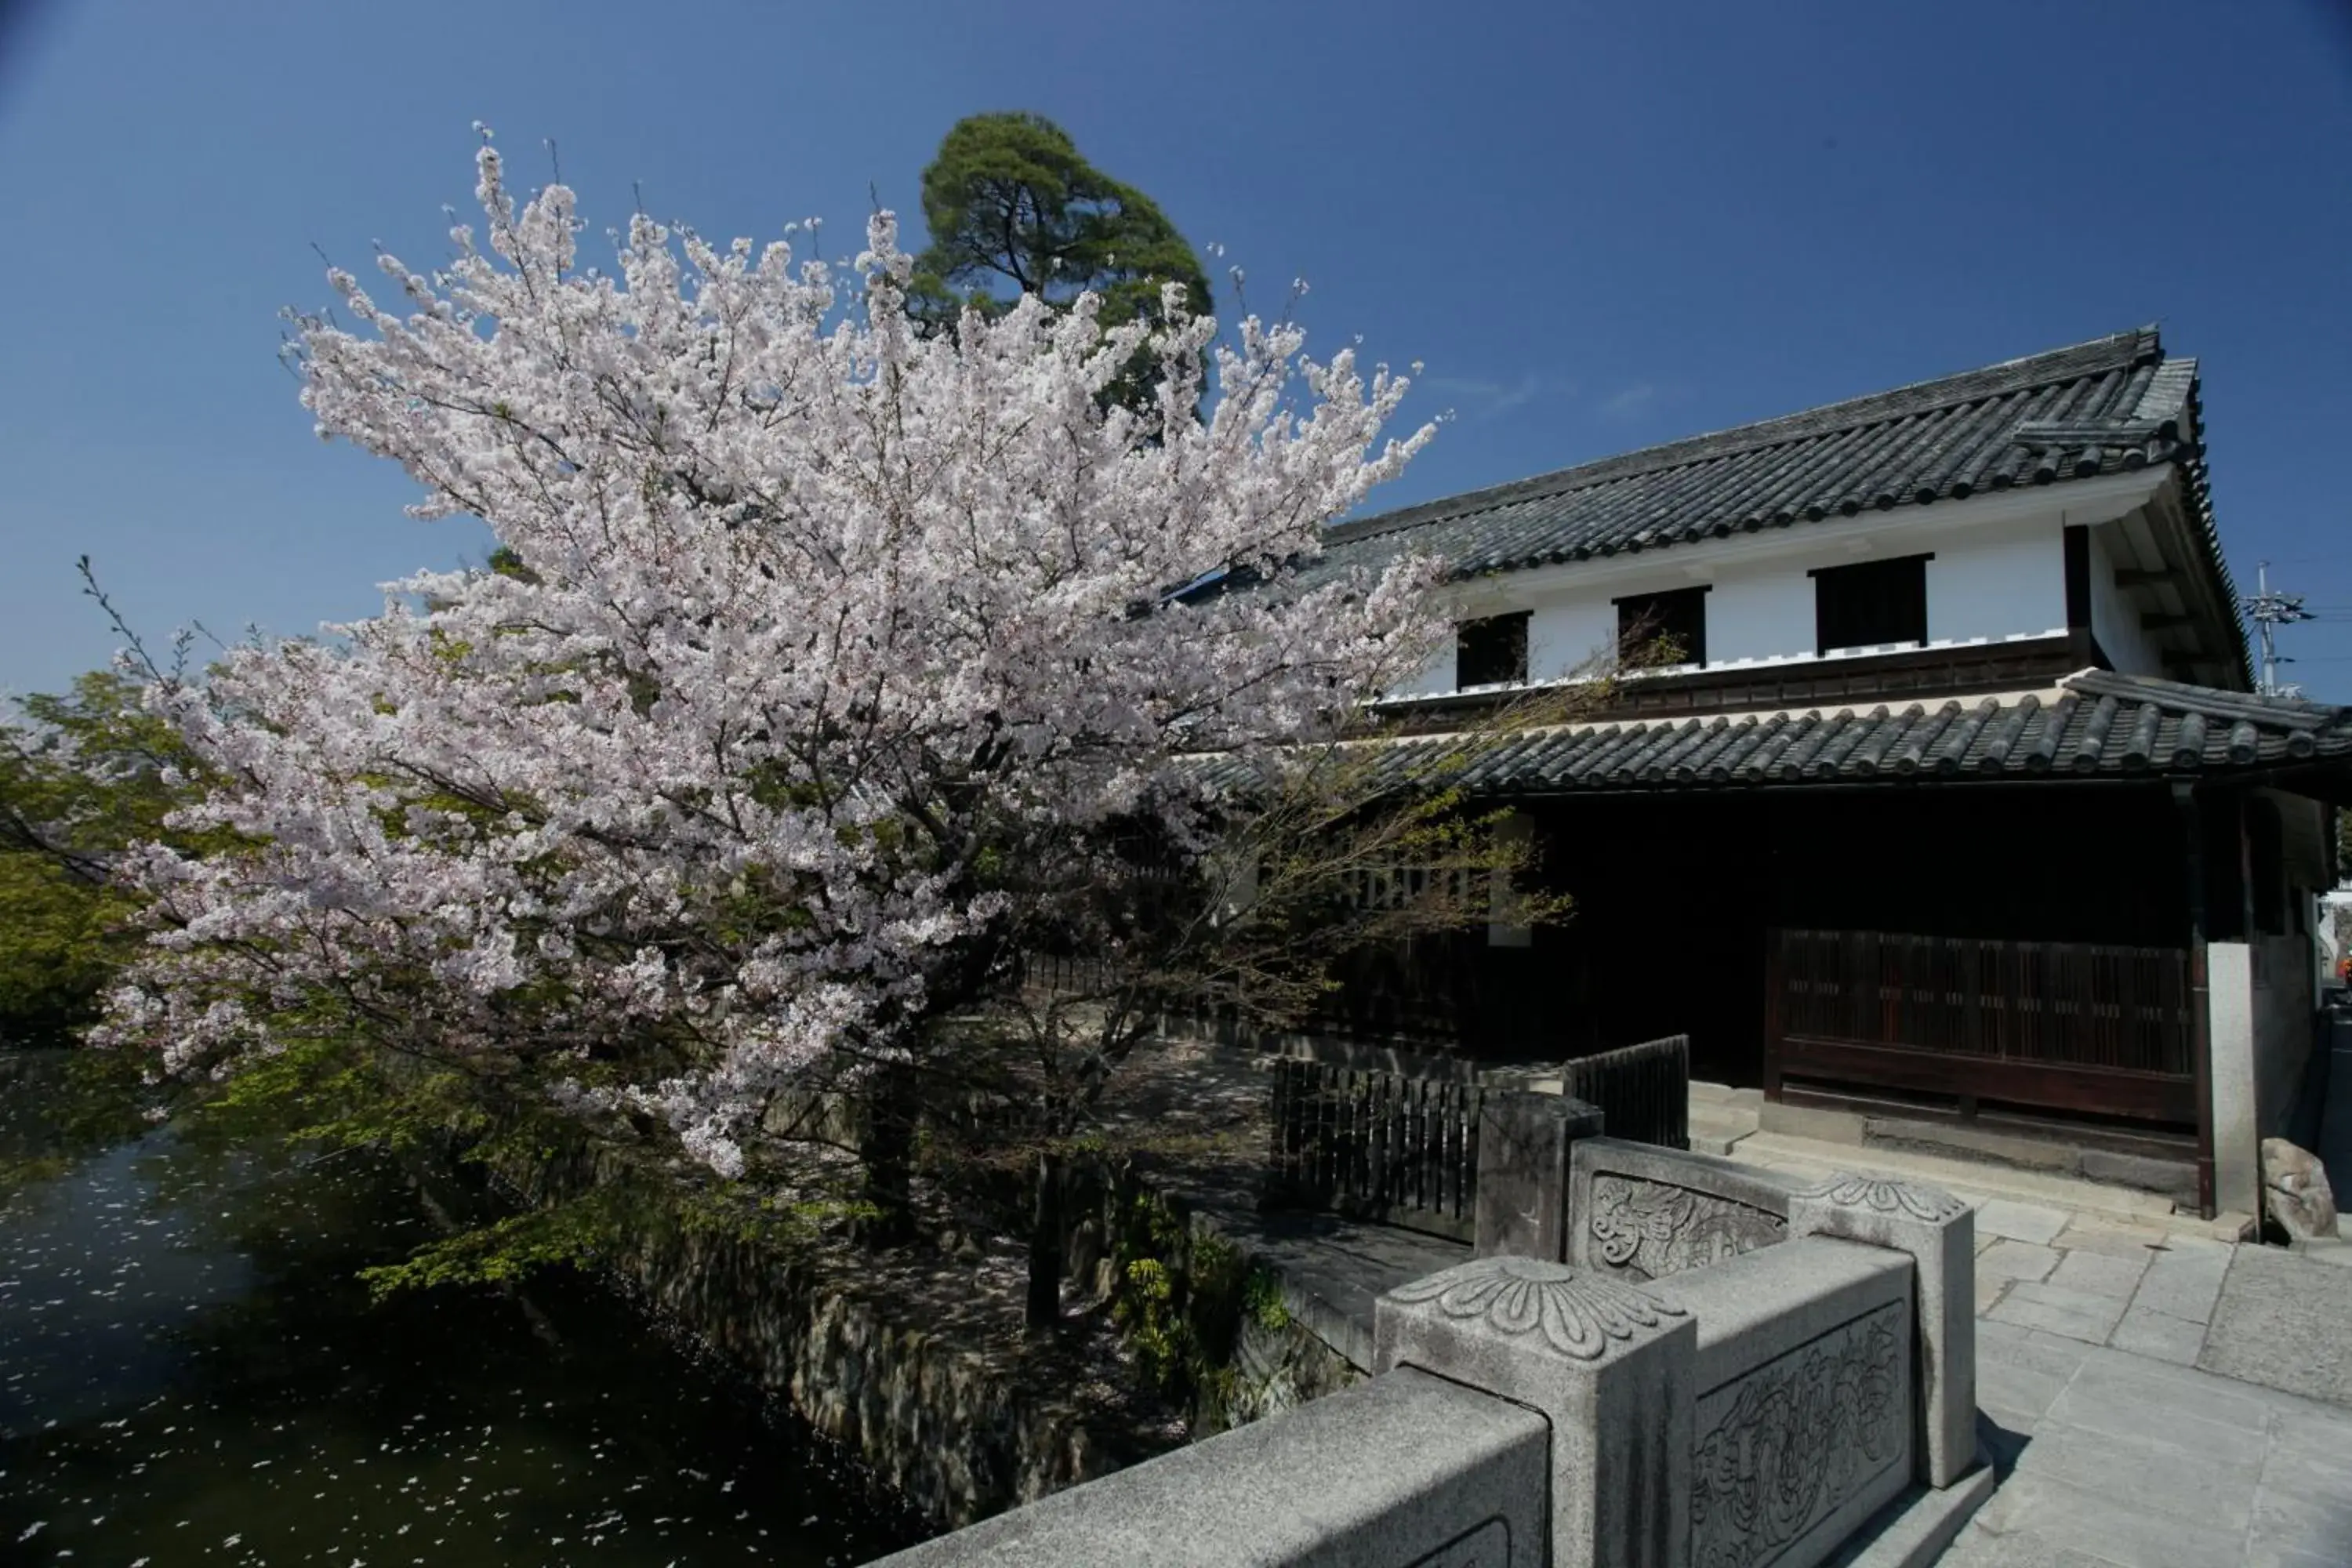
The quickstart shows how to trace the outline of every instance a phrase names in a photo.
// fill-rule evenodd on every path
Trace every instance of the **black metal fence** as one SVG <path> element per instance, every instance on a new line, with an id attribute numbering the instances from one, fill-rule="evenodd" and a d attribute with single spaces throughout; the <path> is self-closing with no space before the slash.
<path id="1" fill-rule="evenodd" d="M 1422 1077 L 1284 1057 L 1274 1061 L 1271 1181 L 1276 1199 L 1468 1241 L 1475 1239 L 1479 1119 L 1485 1092 L 1475 1081 Z"/>
<path id="2" fill-rule="evenodd" d="M 1609 1137 L 1681 1150 L 1688 1150 L 1689 1040 L 1686 1035 L 1675 1035 L 1562 1063 L 1563 1093 L 1601 1108 L 1603 1130 Z"/>

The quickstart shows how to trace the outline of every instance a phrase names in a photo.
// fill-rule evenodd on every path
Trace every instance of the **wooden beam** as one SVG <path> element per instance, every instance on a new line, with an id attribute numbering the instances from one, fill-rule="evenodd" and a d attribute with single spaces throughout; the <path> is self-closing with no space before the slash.
<path id="1" fill-rule="evenodd" d="M 2144 613 L 2139 616 L 2139 623 L 2143 630 L 2160 630 L 2188 626 L 2195 624 L 2195 617 L 2188 614 Z"/>
<path id="2" fill-rule="evenodd" d="M 2169 567 L 2147 570 L 2133 568 L 2117 568 L 2114 574 L 2116 587 L 2123 588 L 2162 585 L 2178 581 L 2179 574 Z"/>
<path id="3" fill-rule="evenodd" d="M 2182 835 L 2189 942 L 2189 1018 L 2192 1046 L 2193 1092 L 2198 1136 L 2197 1173 L 2200 1216 L 2211 1219 L 2216 1211 L 2211 1059 L 2210 978 L 2203 849 L 2204 826 L 2192 784 L 2177 781 L 2170 786 Z"/>
<path id="4" fill-rule="evenodd" d="M 2197 1121 L 2193 1077 L 1977 1057 L 1789 1033 L 1778 1039 L 1778 1076 L 1856 1088 L 1870 1087 L 1978 1098 L 2088 1115 L 2107 1115 L 2179 1127 Z"/>
<path id="5" fill-rule="evenodd" d="M 2063 554 L 2067 625 L 2070 630 L 2087 632 L 2092 625 L 2092 595 L 2088 526 L 2073 523 L 2063 528 Z"/>

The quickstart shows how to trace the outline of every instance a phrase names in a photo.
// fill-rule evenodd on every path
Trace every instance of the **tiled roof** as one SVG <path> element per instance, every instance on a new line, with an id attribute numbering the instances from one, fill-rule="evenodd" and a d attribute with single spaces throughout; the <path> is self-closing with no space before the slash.
<path id="1" fill-rule="evenodd" d="M 1724 715 L 1649 722 L 1580 724 L 1532 731 L 1475 763 L 1456 781 L 1474 794 L 1489 796 L 1571 793 L 1592 789 L 1685 788 L 1912 778 L 2143 777 L 2186 775 L 2352 757 L 2352 710 L 2086 669 L 2047 691 L 1897 706 Z M 1391 747 L 1400 780 L 1423 771 L 1457 742 L 1440 736 L 1372 743 Z"/>
<path id="2" fill-rule="evenodd" d="M 2197 361 L 2166 356 L 2151 326 L 1995 365 L 1612 458 L 1336 526 L 1327 537 L 1329 564 L 1372 563 L 1405 548 L 1442 555 L 1459 576 L 1646 550 L 1870 510 L 1895 510 L 2020 485 L 2052 484 L 2170 461 L 2183 463 L 2198 522 L 2210 531 L 2198 458 Z"/>

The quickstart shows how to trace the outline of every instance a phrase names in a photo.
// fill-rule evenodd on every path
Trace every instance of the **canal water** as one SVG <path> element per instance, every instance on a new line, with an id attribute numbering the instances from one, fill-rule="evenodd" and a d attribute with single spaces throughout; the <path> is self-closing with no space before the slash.
<path id="1" fill-rule="evenodd" d="M 753 1406 L 724 1374 L 678 1349 L 593 1282 L 553 1276 L 518 1290 L 433 1289 L 372 1304 L 356 1271 L 397 1258 L 433 1233 L 422 1200 L 395 1168 L 354 1152 L 309 1163 L 221 1147 L 91 1101 L 65 1053 L 0 1049 L 0 1563 L 160 1568 L 187 1564 L 482 1565 L 578 1563 L 691 1567 L 733 1562 L 800 1568 L 862 1563 L 909 1539 L 865 1487 L 798 1426 Z"/>

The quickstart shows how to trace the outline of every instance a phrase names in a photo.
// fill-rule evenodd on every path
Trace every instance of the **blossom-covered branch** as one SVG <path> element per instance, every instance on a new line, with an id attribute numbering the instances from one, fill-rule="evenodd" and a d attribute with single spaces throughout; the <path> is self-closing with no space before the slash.
<path id="1" fill-rule="evenodd" d="M 1364 700 L 1427 661 L 1438 635 L 1424 563 L 1305 580 L 1324 525 L 1402 467 L 1431 432 L 1383 438 L 1406 382 L 1345 352 L 1313 362 L 1294 325 L 1244 321 L 1227 336 L 1170 294 L 1166 326 L 1102 326 L 1088 299 L 1060 313 L 1032 301 L 930 336 L 913 330 L 893 218 L 878 214 L 851 269 L 632 221 L 611 274 L 581 266 L 572 193 L 551 185 L 518 208 L 488 145 L 478 154 L 485 234 L 457 228 L 455 259 L 430 275 L 383 259 L 397 308 L 332 273 L 350 326 L 301 318 L 295 353 L 317 429 L 400 462 L 425 489 L 418 515 L 475 514 L 498 536 L 499 570 L 422 574 L 390 585 L 383 613 L 312 641 L 236 648 L 205 682 L 161 681 L 155 699 L 215 783 L 185 823 L 240 847 L 197 859 L 150 846 L 127 868 L 153 900 L 154 950 L 113 994 L 102 1039 L 152 1047 L 173 1070 L 222 1072 L 317 1033 L 363 1027 L 395 1046 L 548 1087 L 584 1110 L 658 1114 L 721 1172 L 740 1169 L 740 1132 L 772 1094 L 826 1066 L 904 1054 L 940 1014 L 1016 976 L 1024 856 L 1140 830 L 1178 857 L 1205 857 L 1214 837 L 1192 752 L 1256 754 L 1334 736 Z M 1101 395 L 1142 354 L 1158 366 L 1156 403 L 1140 414 Z M 1249 574 L 1253 592 L 1183 596 L 1173 591 L 1217 569 Z"/>

